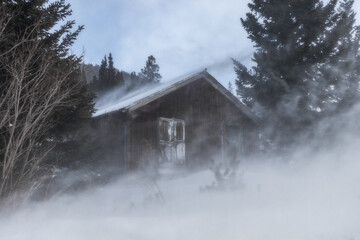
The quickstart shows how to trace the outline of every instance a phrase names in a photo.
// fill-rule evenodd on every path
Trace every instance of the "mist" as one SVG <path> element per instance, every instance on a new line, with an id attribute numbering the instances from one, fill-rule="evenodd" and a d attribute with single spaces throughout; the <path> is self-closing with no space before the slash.
<path id="1" fill-rule="evenodd" d="M 237 171 L 235 179 L 219 186 L 211 168 L 198 171 L 177 171 L 161 174 L 159 178 L 154 178 L 147 170 L 123 176 L 104 186 L 95 186 L 77 193 L 57 195 L 47 200 L 38 202 L 28 202 L 17 209 L 2 209 L 0 217 L 0 239 L 78 239 L 256 239 L 360 239 L 360 163 L 358 159 L 360 152 L 359 124 L 360 106 L 357 105 L 345 114 L 322 122 L 315 133 L 321 136 L 308 145 L 300 145 L 287 156 L 259 156 L 254 159 L 242 159 Z M 332 126 L 331 138 L 323 142 L 324 130 Z M 314 144 L 317 140 L 323 144 Z"/>
<path id="2" fill-rule="evenodd" d="M 78 77 L 70 77 L 81 59 L 71 55 L 69 59 L 63 58 L 70 49 L 66 44 L 78 35 L 69 33 L 72 23 L 68 22 L 59 34 L 49 31 L 48 26 L 58 26 L 58 16 L 71 15 L 71 9 L 61 0 L 53 8 L 40 7 L 47 3 L 39 2 L 32 4 L 22 1 L 25 10 L 14 8 L 18 2 L 8 1 L 11 8 L 1 8 L 5 14 L 10 9 L 17 10 L 9 15 L 9 30 L 4 38 L 4 50 L 9 50 L 1 60 L 0 72 L 11 71 L 0 79 L 7 83 L 0 102 L 6 103 L 0 111 L 7 113 L 1 122 L 1 143 L 6 142 L 5 155 L 0 145 L 0 157 L 9 156 L 11 161 L 1 161 L 2 178 L 9 190 L 0 203 L 0 239 L 68 240 L 114 239 L 215 239 L 338 239 L 351 240 L 360 239 L 360 108 L 358 93 L 353 87 L 358 81 L 358 55 L 346 54 L 333 63 L 327 58 L 308 71 L 294 71 L 289 75 L 304 78 L 306 84 L 293 84 L 293 90 L 277 72 L 300 66 L 285 61 L 272 71 L 275 81 L 280 79 L 280 91 L 274 91 L 265 84 L 256 95 L 280 96 L 279 101 L 258 101 L 248 110 L 240 104 L 246 97 L 237 81 L 240 101 L 223 88 L 209 73 L 222 80 L 223 87 L 240 76 L 231 58 L 244 64 L 243 73 L 256 76 L 254 57 L 257 53 L 238 21 L 249 9 L 244 6 L 249 2 L 230 1 L 224 2 L 190 1 L 171 3 L 138 0 L 131 3 L 111 1 L 99 8 L 93 3 L 84 4 L 74 0 L 74 5 L 85 11 L 79 14 L 96 21 L 94 35 L 85 37 L 87 44 L 95 44 L 84 58 L 89 62 L 95 61 L 100 51 L 112 46 L 119 57 L 120 70 L 139 69 L 145 55 L 154 54 L 158 58 L 165 81 L 183 72 L 181 77 L 155 84 L 150 83 L 141 87 L 139 82 L 98 94 L 93 115 L 93 96 L 71 86 L 78 86 Z M 69 125 L 84 116 L 75 112 L 84 113 L 85 123 L 58 135 L 51 132 L 63 129 L 62 122 Z M 26 35 L 19 43 L 11 40 L 19 33 Z M 59 106 L 48 110 L 45 119 L 41 114 L 45 106 Z M 22 29 L 17 29 L 18 22 L 12 22 L 19 13 Z M 274 4 L 274 16 L 283 11 Z M 344 36 L 344 48 L 353 40 Z M 310 12 L 316 23 L 323 14 L 317 15 Z M 28 52 L 34 52 L 31 62 L 27 59 Z M 68 59 L 71 72 L 64 71 Z M 105 14 L 103 25 L 95 16 L 100 17 Z M 294 49 L 284 47 L 286 56 Z M 347 81 L 340 81 L 342 75 L 348 76 Z M 324 64 L 324 74 L 317 71 Z M 339 84 L 326 84 L 332 81 L 339 80 Z M 244 82 L 243 86 L 249 88 L 253 85 Z M 303 104 L 300 97 L 309 98 Z M 59 115 L 59 127 L 54 123 Z M 265 59 L 272 64 L 275 58 Z M 52 96 L 60 96 L 51 103 Z M 350 101 L 339 102 L 349 96 Z M 65 98 L 75 100 L 67 104 Z M 36 22 L 22 20 L 35 18 Z M 359 50 L 358 41 L 353 49 Z M 38 125 L 38 121 L 51 124 Z M 24 172 L 30 176 L 21 177 Z M 327 106 L 331 114 L 326 114 Z M 281 121 L 280 113 L 286 121 Z"/>

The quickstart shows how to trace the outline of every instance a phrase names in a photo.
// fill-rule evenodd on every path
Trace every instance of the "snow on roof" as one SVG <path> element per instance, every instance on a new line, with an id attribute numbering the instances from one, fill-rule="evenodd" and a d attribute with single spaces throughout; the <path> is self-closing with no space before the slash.
<path id="1" fill-rule="evenodd" d="M 157 85 L 148 85 L 131 92 L 123 96 L 116 99 L 115 100 L 108 96 L 99 99 L 96 104 L 95 108 L 97 109 L 93 116 L 94 117 L 98 116 L 115 111 L 123 109 L 127 109 L 150 97 L 157 95 L 162 92 L 167 92 L 166 90 L 170 89 L 179 85 L 185 82 L 197 79 L 202 76 L 202 72 L 186 78 L 177 78 L 171 81 L 163 82 Z M 115 93 L 110 93 L 111 95 Z"/>
<path id="2" fill-rule="evenodd" d="M 186 78 L 178 78 L 171 81 L 167 81 L 157 85 L 149 85 L 131 92 L 121 97 L 117 97 L 119 94 L 119 90 L 115 91 L 114 93 L 110 93 L 101 99 L 97 101 L 95 108 L 97 108 L 96 112 L 92 115 L 95 117 L 108 113 L 120 110 L 127 110 L 131 111 L 145 105 L 150 102 L 159 98 L 189 83 L 199 79 L 203 79 L 209 82 L 214 87 L 219 91 L 228 99 L 236 105 L 246 115 L 256 123 L 260 125 L 261 121 L 253 114 L 238 99 L 224 87 L 212 76 L 205 70 L 205 71 L 200 72 Z"/>

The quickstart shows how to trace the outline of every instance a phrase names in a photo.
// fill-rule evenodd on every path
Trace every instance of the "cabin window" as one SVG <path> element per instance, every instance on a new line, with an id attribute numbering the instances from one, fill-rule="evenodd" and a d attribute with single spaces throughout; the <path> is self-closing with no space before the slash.
<path id="1" fill-rule="evenodd" d="M 185 162 L 185 121 L 183 120 L 177 119 L 159 118 L 159 135 L 161 155 L 160 158 L 160 162 L 170 162 L 182 164 Z"/>
<path id="2" fill-rule="evenodd" d="M 174 129 L 175 130 L 174 134 L 174 137 L 175 141 L 184 141 L 185 139 L 185 129 L 184 122 L 182 121 L 178 121 L 177 120 L 176 125 Z"/>
<path id="3" fill-rule="evenodd" d="M 160 141 L 170 142 L 177 141 L 185 141 L 185 121 L 178 119 L 174 119 L 160 118 L 159 121 L 159 135 Z"/>
<path id="4" fill-rule="evenodd" d="M 171 122 L 165 119 L 160 119 L 159 126 L 159 133 L 160 141 L 167 141 L 165 142 L 171 141 Z"/>

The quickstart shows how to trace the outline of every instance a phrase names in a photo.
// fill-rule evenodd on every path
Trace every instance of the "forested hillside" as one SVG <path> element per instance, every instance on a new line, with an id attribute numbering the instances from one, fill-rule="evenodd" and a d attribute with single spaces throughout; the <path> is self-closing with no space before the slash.
<path id="1" fill-rule="evenodd" d="M 111 53 L 107 54 L 102 60 L 100 65 L 84 64 L 83 63 L 81 67 L 86 80 L 89 84 L 92 91 L 98 95 L 102 95 L 111 90 L 116 89 L 122 89 L 125 93 L 136 89 L 145 85 L 156 84 L 160 82 L 161 76 L 159 72 L 160 68 L 155 59 L 152 55 L 148 57 L 145 65 L 138 74 L 134 71 L 129 73 L 122 70 L 117 69 L 114 65 L 114 61 L 113 57 Z"/>

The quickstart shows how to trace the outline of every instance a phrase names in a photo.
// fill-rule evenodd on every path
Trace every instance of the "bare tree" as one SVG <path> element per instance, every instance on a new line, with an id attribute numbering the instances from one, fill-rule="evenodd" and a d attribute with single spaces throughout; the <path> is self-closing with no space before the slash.
<path id="1" fill-rule="evenodd" d="M 69 79 L 78 69 L 64 61 L 59 61 L 59 57 L 51 51 L 45 51 L 41 40 L 41 19 L 25 29 L 26 34 L 20 35 L 8 50 L 0 53 L 0 67 L 6 75 L 6 80 L 0 82 L 0 128 L 0 199 L 11 197 L 24 197 L 41 184 L 41 178 L 45 169 L 44 161 L 47 155 L 55 145 L 55 141 L 48 134 L 56 124 L 56 120 L 53 116 L 54 112 L 60 107 L 75 105 L 76 99 L 71 98 L 78 85 L 69 84 Z M 4 30 L 12 17 L 7 14 L 4 5 L 0 5 L 0 45 L 5 43 L 7 39 Z"/>

